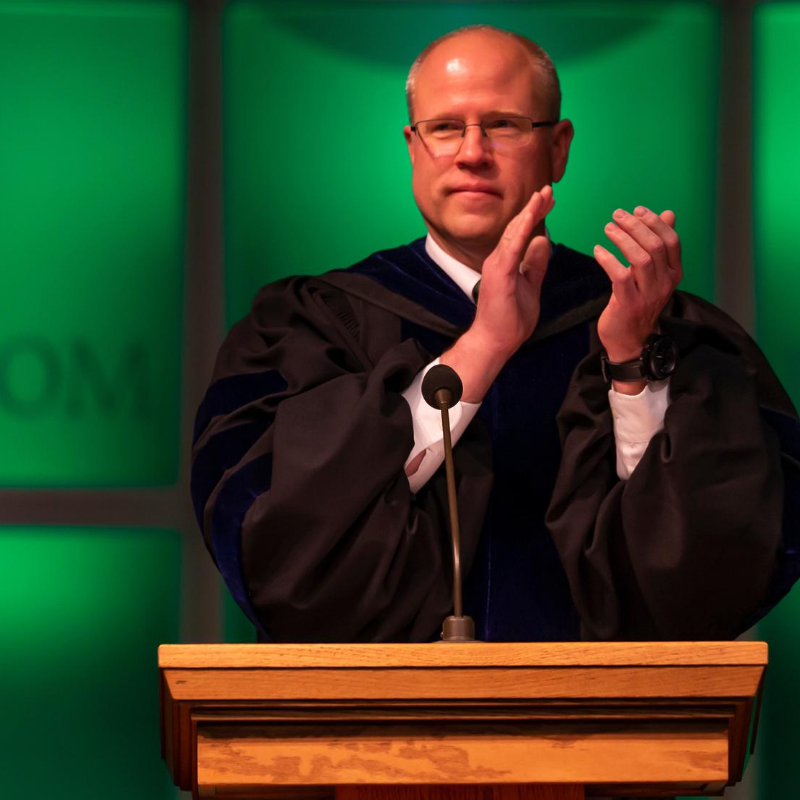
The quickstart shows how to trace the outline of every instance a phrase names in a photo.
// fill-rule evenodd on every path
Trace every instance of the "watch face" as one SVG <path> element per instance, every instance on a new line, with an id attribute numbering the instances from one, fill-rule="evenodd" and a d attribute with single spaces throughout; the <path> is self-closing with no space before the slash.
<path id="1" fill-rule="evenodd" d="M 658 380 L 662 380 L 670 376 L 674 371 L 677 365 L 678 351 L 674 340 L 667 336 L 660 336 L 652 344 L 649 356 L 649 361 L 650 371 L 654 379 Z"/>

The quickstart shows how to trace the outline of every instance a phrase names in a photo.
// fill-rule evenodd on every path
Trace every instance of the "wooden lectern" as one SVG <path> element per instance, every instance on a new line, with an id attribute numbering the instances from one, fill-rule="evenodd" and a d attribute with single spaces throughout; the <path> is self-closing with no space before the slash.
<path id="1" fill-rule="evenodd" d="M 681 643 L 588 643 L 332 645 L 164 645 L 159 648 L 162 752 L 176 784 L 199 798 L 298 798 L 455 800 L 462 798 L 578 800 L 586 795 L 718 794 L 742 777 L 749 741 L 753 741 L 768 648 L 761 642 Z"/>

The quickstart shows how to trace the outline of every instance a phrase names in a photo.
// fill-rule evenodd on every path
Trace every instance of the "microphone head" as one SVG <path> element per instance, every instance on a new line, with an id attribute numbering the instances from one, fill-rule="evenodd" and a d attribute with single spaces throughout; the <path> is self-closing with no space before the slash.
<path id="1" fill-rule="evenodd" d="M 436 398 L 437 393 L 445 389 L 449 394 L 446 407 L 451 408 L 460 400 L 463 390 L 462 382 L 455 370 L 445 364 L 439 364 L 430 369 L 423 378 L 421 390 L 424 398 L 429 405 L 435 408 L 440 408 L 439 403 Z"/>

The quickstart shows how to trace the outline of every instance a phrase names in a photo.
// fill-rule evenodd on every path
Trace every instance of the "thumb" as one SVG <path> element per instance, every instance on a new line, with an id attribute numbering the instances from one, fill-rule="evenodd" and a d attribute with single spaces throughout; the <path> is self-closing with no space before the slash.
<path id="1" fill-rule="evenodd" d="M 542 235 L 535 236 L 528 246 L 520 264 L 519 270 L 522 277 L 529 283 L 535 286 L 540 285 L 546 272 L 550 255 L 550 243 L 546 236 Z"/>

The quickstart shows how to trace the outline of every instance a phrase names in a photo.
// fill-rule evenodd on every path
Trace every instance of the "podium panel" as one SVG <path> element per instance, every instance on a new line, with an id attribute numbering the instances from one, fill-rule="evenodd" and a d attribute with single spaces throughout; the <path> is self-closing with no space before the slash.
<path id="1" fill-rule="evenodd" d="M 558 798 L 561 791 L 606 795 L 715 794 L 741 779 L 751 724 L 756 718 L 767 645 L 756 642 L 719 643 L 331 645 L 163 645 L 159 652 L 162 686 L 162 751 L 176 783 L 199 797 L 236 798 L 341 797 L 358 800 L 357 787 L 392 789 L 427 791 L 430 786 L 446 786 L 466 798 L 469 787 L 552 787 Z"/>

